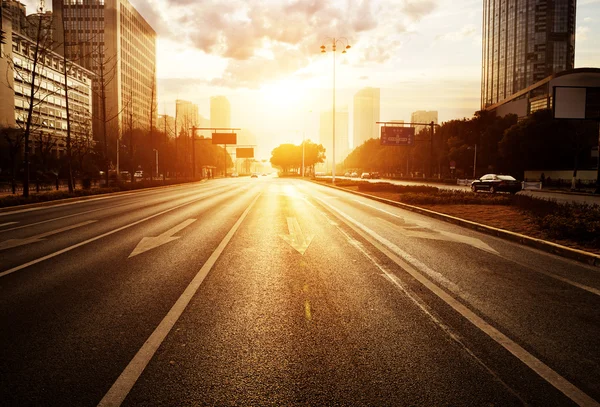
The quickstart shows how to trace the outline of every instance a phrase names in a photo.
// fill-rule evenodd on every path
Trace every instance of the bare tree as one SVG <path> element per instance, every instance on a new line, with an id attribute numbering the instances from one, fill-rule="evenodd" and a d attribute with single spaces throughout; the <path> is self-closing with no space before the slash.
<path id="1" fill-rule="evenodd" d="M 24 134 L 23 129 L 7 127 L 5 128 L 0 128 L 0 133 L 7 145 L 8 156 L 10 161 L 11 175 L 11 183 L 12 193 L 16 194 L 16 183 L 17 169 L 20 157 L 22 153 L 24 141 Z"/>

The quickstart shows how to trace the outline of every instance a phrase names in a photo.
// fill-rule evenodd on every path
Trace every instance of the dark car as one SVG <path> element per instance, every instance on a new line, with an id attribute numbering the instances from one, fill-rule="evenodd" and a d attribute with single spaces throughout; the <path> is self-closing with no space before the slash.
<path id="1" fill-rule="evenodd" d="M 252 173 L 251 176 L 251 178 L 258 178 L 258 177 L 257 173 Z"/>
<path id="2" fill-rule="evenodd" d="M 509 192 L 513 195 L 522 189 L 521 182 L 516 180 L 515 178 L 509 175 L 486 174 L 478 180 L 474 180 L 471 185 L 471 191 L 476 192 L 482 190 L 492 192 L 490 193 L 503 192 Z"/>

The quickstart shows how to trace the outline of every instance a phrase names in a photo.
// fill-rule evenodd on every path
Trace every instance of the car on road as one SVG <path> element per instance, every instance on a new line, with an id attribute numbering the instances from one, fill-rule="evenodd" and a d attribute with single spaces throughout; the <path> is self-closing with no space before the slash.
<path id="1" fill-rule="evenodd" d="M 344 177 L 350 177 L 351 175 L 351 173 L 350 172 L 346 172 L 344 175 Z"/>
<path id="2" fill-rule="evenodd" d="M 350 177 L 354 178 L 358 177 L 358 173 L 354 172 L 353 171 L 350 175 Z"/>
<path id="3" fill-rule="evenodd" d="M 507 192 L 514 194 L 522 190 L 521 182 L 509 175 L 486 174 L 479 179 L 472 182 L 471 189 L 473 192 L 484 191 L 489 191 L 490 193 L 503 192 Z"/>
<path id="4" fill-rule="evenodd" d="M 144 177 L 143 171 L 141 170 L 139 170 L 134 173 L 134 178 L 140 179 Z"/>
<path id="5" fill-rule="evenodd" d="M 252 173 L 251 176 L 251 178 L 258 178 L 258 174 L 256 173 Z"/>
<path id="6" fill-rule="evenodd" d="M 370 174 L 367 172 L 365 172 L 361 174 L 360 178 L 363 179 L 367 179 L 371 178 Z"/>
<path id="7" fill-rule="evenodd" d="M 380 178 L 380 174 L 377 172 L 371 172 L 370 174 L 370 178 L 373 179 L 378 179 Z"/>
<path id="8" fill-rule="evenodd" d="M 231 175 L 231 177 L 237 177 L 240 175 L 236 172 L 233 172 Z"/>

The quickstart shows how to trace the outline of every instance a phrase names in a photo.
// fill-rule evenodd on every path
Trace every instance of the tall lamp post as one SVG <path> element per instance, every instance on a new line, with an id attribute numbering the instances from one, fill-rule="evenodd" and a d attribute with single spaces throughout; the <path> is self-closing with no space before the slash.
<path id="1" fill-rule="evenodd" d="M 333 104 L 332 108 L 333 124 L 332 151 L 332 183 L 335 184 L 335 168 L 336 164 L 335 157 L 335 123 L 336 119 L 335 106 L 335 63 L 335 57 L 338 44 L 342 46 L 343 49 L 342 54 L 345 54 L 347 49 L 350 49 L 351 47 L 348 43 L 347 39 L 343 37 L 339 38 L 329 38 L 329 37 L 325 39 L 326 43 L 330 41 L 331 50 L 333 54 Z M 327 48 L 324 44 L 319 48 L 321 48 L 321 53 L 326 53 Z"/>

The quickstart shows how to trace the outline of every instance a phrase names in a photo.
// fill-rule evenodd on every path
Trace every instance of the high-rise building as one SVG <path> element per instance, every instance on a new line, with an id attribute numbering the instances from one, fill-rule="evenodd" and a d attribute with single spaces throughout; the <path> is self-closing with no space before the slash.
<path id="1" fill-rule="evenodd" d="M 5 42 L 0 60 L 0 76 L 5 83 L 0 85 L 0 125 L 25 129 L 28 116 L 32 90 L 33 64 L 36 42 L 26 35 L 28 31 L 26 24 L 28 20 L 25 16 L 25 7 L 3 8 L 1 27 L 5 35 Z M 40 41 L 38 52 L 33 109 L 31 117 L 31 145 L 33 152 L 41 148 L 48 150 L 53 154 L 60 155 L 64 153 L 66 148 L 67 124 L 65 85 L 65 68 L 62 56 L 52 50 L 51 41 Z M 90 121 L 92 114 L 92 83 L 93 73 L 74 63 L 68 63 L 67 68 L 68 72 L 67 76 L 71 130 L 71 135 L 74 149 L 91 148 L 91 134 Z M 41 15 L 42 24 L 48 21 L 48 13 Z M 16 3 L 12 1 L 4 1 L 2 5 Z M 34 22 L 36 15 L 31 15 L 28 19 Z M 12 24 L 15 20 L 17 25 L 14 31 Z M 37 24 L 40 20 L 40 15 L 37 15 Z M 42 25 L 45 33 L 46 28 Z"/>
<path id="2" fill-rule="evenodd" d="M 231 106 L 229 100 L 224 96 L 215 96 L 210 98 L 210 118 L 211 126 L 217 128 L 231 128 Z"/>
<path id="3" fill-rule="evenodd" d="M 177 99 L 176 102 L 176 131 L 177 135 L 181 135 L 182 131 L 186 134 L 191 134 L 190 129 L 192 127 L 201 127 L 199 121 L 199 110 L 197 105 L 189 101 L 181 100 Z"/>
<path id="4" fill-rule="evenodd" d="M 171 138 L 175 137 L 175 117 L 164 114 L 158 115 L 157 127 L 156 125 L 158 131 L 165 133 L 167 137 Z"/>
<path id="5" fill-rule="evenodd" d="M 153 28 L 127 0 L 52 0 L 55 19 L 55 40 L 61 52 L 65 52 L 68 59 L 76 62 L 95 73 L 93 106 L 94 112 L 93 129 L 97 138 L 105 122 L 110 133 L 118 133 L 120 126 L 125 124 L 129 115 L 133 115 L 133 127 L 148 129 L 151 123 L 155 126 L 157 122 L 156 93 L 156 34 Z M 101 107 L 104 94 L 106 113 Z M 63 19 L 65 29 L 63 34 Z"/>
<path id="6" fill-rule="evenodd" d="M 416 111 L 411 114 L 411 123 L 426 123 L 428 124 L 432 122 L 435 124 L 438 124 L 438 111 Z M 427 125 L 415 125 L 415 133 L 419 133 L 422 129 L 427 127 Z"/>
<path id="7" fill-rule="evenodd" d="M 481 107 L 484 108 L 499 102 L 545 78 L 553 74 L 574 68 L 575 42 L 575 18 L 576 0 L 484 0 L 483 15 L 483 26 Z"/>
<path id="8" fill-rule="evenodd" d="M 379 126 L 375 123 L 380 120 L 380 88 L 363 88 L 354 95 L 353 132 L 353 147 L 355 148 L 372 138 L 379 138 Z"/>
<path id="9" fill-rule="evenodd" d="M 335 117 L 335 157 L 336 165 L 341 163 L 345 159 L 349 152 L 349 114 L 347 109 L 336 110 Z M 330 110 L 321 112 L 319 126 L 319 143 L 325 147 L 326 151 L 326 158 L 325 165 L 326 171 L 332 170 L 333 156 L 333 112 Z"/>

